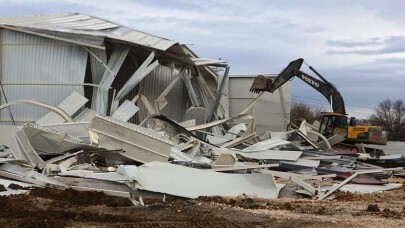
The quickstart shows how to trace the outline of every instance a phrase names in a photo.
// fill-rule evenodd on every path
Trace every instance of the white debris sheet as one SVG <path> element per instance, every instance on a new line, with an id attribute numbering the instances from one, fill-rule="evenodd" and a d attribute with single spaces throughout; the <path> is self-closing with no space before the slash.
<path id="1" fill-rule="evenodd" d="M 0 196 L 6 196 L 20 194 L 28 193 L 29 191 L 30 190 L 16 189 L 12 189 L 8 187 L 12 184 L 18 185 L 25 188 L 34 186 L 34 185 L 22 182 L 11 180 L 0 178 L 0 184 L 4 186 L 6 189 L 6 191 L 4 191 L 0 192 Z"/>
<path id="2" fill-rule="evenodd" d="M 285 185 L 276 184 L 271 174 L 234 174 L 214 172 L 207 170 L 202 170 L 161 162 L 151 162 L 137 167 L 135 174 L 135 187 L 144 190 L 163 193 L 188 198 L 196 198 L 200 196 L 236 196 L 244 194 L 251 196 L 263 198 L 277 198 L 280 190 Z"/>
<path id="3" fill-rule="evenodd" d="M 44 162 L 38 155 L 34 149 L 29 142 L 29 141 L 22 128 L 15 133 L 15 137 L 11 140 L 10 145 L 10 149 L 15 159 L 23 160 L 29 162 L 31 165 L 44 164 Z"/>
<path id="4" fill-rule="evenodd" d="M 128 173 L 134 173 L 134 171 L 137 167 L 136 166 L 126 165 L 122 165 L 118 167 L 116 172 L 96 172 L 88 170 L 77 170 L 63 171 L 58 174 L 60 176 L 65 176 L 78 177 L 92 179 L 103 180 L 112 181 L 116 182 L 121 183 L 129 182 L 130 180 L 131 174 Z"/>
<path id="5" fill-rule="evenodd" d="M 152 161 L 168 161 L 173 143 L 167 138 L 150 129 L 138 125 L 116 120 L 107 117 L 95 116 L 91 124 L 90 131 L 90 134 L 92 142 L 98 144 L 99 147 L 110 149 L 123 149 L 125 153 L 116 154 L 120 156 L 122 161 L 125 157 L 129 161 L 137 161 L 142 163 L 146 163 Z"/>
<path id="6" fill-rule="evenodd" d="M 392 183 L 387 183 L 389 184 L 380 185 L 376 185 L 356 184 L 347 184 L 341 187 L 340 190 L 343 191 L 347 191 L 353 193 L 358 193 L 362 194 L 369 193 L 379 192 L 397 189 L 401 188 L 403 185 L 404 184 Z"/>
<path id="7" fill-rule="evenodd" d="M 40 156 L 44 154 L 64 154 L 66 151 L 77 150 L 84 148 L 90 148 L 92 147 L 79 138 L 68 134 L 64 132 L 60 132 L 53 130 L 37 125 L 28 123 L 23 126 L 24 132 L 29 141 L 31 145 Z"/>
<path id="8" fill-rule="evenodd" d="M 297 161 L 302 154 L 302 152 L 300 151 L 284 151 L 266 150 L 268 151 L 252 152 L 236 152 L 238 151 L 232 152 L 235 154 L 243 157 L 258 160 L 280 160 L 293 161 Z"/>
<path id="9" fill-rule="evenodd" d="M 74 91 L 60 103 L 57 107 L 61 108 L 64 111 L 69 115 L 71 116 L 75 113 L 84 105 L 88 102 L 88 99 L 83 96 L 79 93 L 75 91 Z M 51 124 L 62 123 L 66 121 L 62 118 L 62 117 L 57 114 L 53 112 L 50 112 L 44 116 L 35 123 L 39 125 L 47 124 Z"/>

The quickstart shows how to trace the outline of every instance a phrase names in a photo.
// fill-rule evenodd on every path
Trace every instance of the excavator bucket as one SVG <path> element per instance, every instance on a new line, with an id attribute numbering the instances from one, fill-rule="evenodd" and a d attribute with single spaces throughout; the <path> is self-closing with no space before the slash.
<path id="1" fill-rule="evenodd" d="M 270 92 L 272 93 L 290 79 L 295 76 L 295 72 L 299 70 L 304 60 L 300 58 L 289 63 L 289 65 L 279 73 L 275 80 L 271 79 L 271 78 L 260 75 L 256 77 L 250 89 L 250 91 L 256 93 L 261 93 L 259 92 L 264 91 Z"/>
<path id="2" fill-rule="evenodd" d="M 255 78 L 253 83 L 250 89 L 250 92 L 257 93 L 259 93 L 263 91 L 268 91 L 269 85 L 271 85 L 273 82 L 273 80 L 269 78 L 262 75 L 260 75 Z"/>

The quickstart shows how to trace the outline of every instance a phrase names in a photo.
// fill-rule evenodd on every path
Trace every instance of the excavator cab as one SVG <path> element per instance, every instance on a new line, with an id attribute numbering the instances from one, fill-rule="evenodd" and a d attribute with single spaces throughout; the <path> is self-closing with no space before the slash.
<path id="1" fill-rule="evenodd" d="M 347 117 L 348 116 L 337 113 L 329 112 L 323 112 L 319 131 L 322 134 L 327 137 L 334 136 L 332 135 L 338 134 L 346 138 L 347 138 L 348 134 L 348 124 Z"/>
<path id="2" fill-rule="evenodd" d="M 386 145 L 387 141 L 387 133 L 376 126 L 360 125 L 356 125 L 354 118 L 350 118 L 350 121 L 348 121 L 348 116 L 337 113 L 329 112 L 323 112 L 320 127 L 318 132 L 324 135 L 324 136 L 329 137 L 338 134 L 346 138 L 345 142 L 349 144 L 361 143 L 368 144 L 373 144 Z"/>

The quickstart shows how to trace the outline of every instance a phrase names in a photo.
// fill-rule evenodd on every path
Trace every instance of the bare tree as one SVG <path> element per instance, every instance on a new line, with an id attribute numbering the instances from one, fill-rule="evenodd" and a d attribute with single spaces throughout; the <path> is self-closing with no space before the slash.
<path id="1" fill-rule="evenodd" d="M 373 125 L 381 126 L 383 130 L 386 130 L 388 134 L 388 140 L 397 141 L 401 141 L 405 140 L 405 103 L 401 100 L 397 100 L 393 102 L 388 99 L 379 103 L 379 106 L 375 110 L 375 114 L 371 115 L 369 121 Z"/>
<path id="2" fill-rule="evenodd" d="M 290 121 L 294 121 L 300 119 L 305 119 L 308 123 L 312 123 L 316 120 L 320 120 L 321 116 L 322 116 L 321 112 L 325 111 L 321 108 L 313 108 L 310 106 L 304 103 L 300 102 L 294 102 L 291 107 L 290 114 Z"/>

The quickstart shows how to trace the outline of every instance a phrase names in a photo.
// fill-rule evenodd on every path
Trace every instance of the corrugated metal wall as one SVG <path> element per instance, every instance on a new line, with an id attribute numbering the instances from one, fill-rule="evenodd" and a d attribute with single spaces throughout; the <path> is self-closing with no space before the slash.
<path id="1" fill-rule="evenodd" d="M 274 131 L 286 131 L 286 124 L 284 121 L 279 94 L 279 90 L 277 90 L 273 93 L 266 92 L 247 114 L 254 115 L 257 131 L 257 132 L 261 133 L 267 130 Z M 256 98 L 258 94 L 248 92 L 253 82 L 254 76 L 250 77 L 229 77 L 229 116 L 235 116 L 243 110 Z M 290 114 L 291 96 L 291 83 L 288 82 L 282 86 L 285 103 L 286 111 L 289 119 Z"/>
<path id="2" fill-rule="evenodd" d="M 139 94 L 145 95 L 146 99 L 147 97 L 149 101 L 153 106 L 155 101 L 158 97 L 163 91 L 171 82 L 179 72 L 179 71 L 170 67 L 160 65 L 156 68 L 141 81 L 139 85 Z M 168 104 L 161 110 L 161 114 L 165 115 L 177 121 L 183 121 L 184 119 L 187 108 L 187 99 L 183 92 L 184 84 L 180 79 L 166 97 Z M 149 114 L 144 106 L 138 104 L 140 110 L 138 114 L 138 120 L 141 121 L 146 118 Z"/>
<path id="3" fill-rule="evenodd" d="M 31 99 L 54 105 L 59 103 L 73 91 L 84 94 L 83 86 L 67 85 L 10 85 L 10 83 L 22 84 L 39 83 L 55 83 L 76 84 L 83 83 L 85 74 L 88 53 L 80 46 L 28 34 L 3 29 L 1 33 L 1 69 L 2 81 L 5 92 L 9 102 L 18 99 Z M 47 113 L 48 111 L 34 106 L 26 105 L 18 105 L 11 108 L 15 120 L 25 122 L 31 122 L 36 120 Z M 7 109 L 3 109 L 0 116 L 2 122 L 10 121 L 9 113 Z M 5 104 L 3 96 L 0 103 Z"/>

